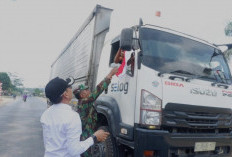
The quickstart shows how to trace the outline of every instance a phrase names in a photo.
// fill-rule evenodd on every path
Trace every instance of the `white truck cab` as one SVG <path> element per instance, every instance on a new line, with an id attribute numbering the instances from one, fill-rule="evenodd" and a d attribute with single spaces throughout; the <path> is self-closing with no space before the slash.
<path id="1" fill-rule="evenodd" d="M 155 156 L 176 156 L 219 155 L 231 156 L 231 107 L 232 92 L 231 83 L 231 76 L 229 68 L 225 59 L 221 51 L 213 45 L 197 38 L 168 29 L 147 24 L 148 25 L 133 26 L 122 31 L 121 37 L 116 37 L 109 42 L 105 43 L 103 48 L 99 65 L 98 76 L 98 82 L 102 79 L 112 67 L 113 59 L 119 47 L 123 48 L 128 56 L 134 53 L 134 66 L 127 69 L 127 72 L 121 77 L 113 77 L 112 81 L 106 94 L 98 99 L 97 104 L 109 103 L 109 98 L 113 100 L 118 109 L 117 115 L 119 124 L 115 124 L 115 137 L 119 143 L 124 143 L 134 149 L 134 156 L 143 156 L 146 152 L 150 152 Z M 130 75 L 133 70 L 133 76 Z"/>
<path id="2" fill-rule="evenodd" d="M 228 157 L 232 156 L 232 91 L 230 70 L 222 52 L 216 46 L 205 41 L 189 35 L 149 23 L 143 24 L 142 20 L 136 25 L 129 25 L 127 21 L 121 22 L 117 18 L 111 17 L 112 10 L 101 6 L 97 6 L 83 25 L 58 58 L 52 65 L 51 79 L 58 76 L 62 78 L 73 77 L 75 81 L 74 88 L 80 84 L 87 84 L 92 89 L 107 75 L 114 65 L 114 58 L 119 48 L 125 51 L 125 61 L 121 63 L 120 68 L 125 72 L 118 77 L 114 76 L 107 90 L 96 100 L 95 107 L 98 113 L 98 127 L 103 127 L 111 133 L 108 139 L 100 146 L 103 154 L 106 156 L 132 156 L 141 157 L 145 156 L 162 157 L 187 157 L 218 156 Z M 74 99 L 71 105 L 78 105 L 78 101 Z"/>

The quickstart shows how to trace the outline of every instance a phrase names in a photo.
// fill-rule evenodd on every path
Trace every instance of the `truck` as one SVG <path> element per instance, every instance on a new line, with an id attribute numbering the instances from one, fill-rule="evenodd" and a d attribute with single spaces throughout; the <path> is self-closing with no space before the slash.
<path id="1" fill-rule="evenodd" d="M 137 23 L 130 25 L 126 21 L 120 22 L 120 18 L 115 18 L 114 10 L 97 5 L 85 22 L 61 53 L 52 65 L 50 79 L 57 77 L 65 78 L 72 77 L 75 81 L 72 88 L 76 88 L 81 84 L 87 84 L 92 91 L 97 84 L 102 80 L 115 65 L 114 58 L 119 48 L 125 52 L 124 73 L 119 77 L 113 77 L 107 90 L 104 91 L 95 102 L 94 106 L 98 114 L 98 127 L 109 131 L 110 135 L 106 141 L 95 146 L 95 156 L 106 156 L 165 157 L 198 157 L 207 156 L 228 157 L 232 156 L 232 97 L 231 74 L 228 64 L 221 50 L 214 44 L 190 35 L 177 31 L 150 23 L 144 23 L 142 19 L 137 18 Z M 74 109 L 78 103 L 77 99 L 73 99 L 70 104 Z"/>

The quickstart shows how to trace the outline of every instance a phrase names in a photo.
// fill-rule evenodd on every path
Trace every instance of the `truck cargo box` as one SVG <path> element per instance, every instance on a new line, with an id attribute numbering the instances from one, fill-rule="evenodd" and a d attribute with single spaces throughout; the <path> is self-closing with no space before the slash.
<path id="1" fill-rule="evenodd" d="M 95 87 L 99 61 L 101 54 L 101 52 L 106 34 L 109 30 L 110 18 L 112 9 L 105 8 L 99 5 L 97 5 L 82 26 L 75 35 L 52 65 L 51 70 L 50 80 L 58 76 L 59 77 L 65 79 L 68 77 L 72 77 L 76 80 L 74 86 L 81 84 L 86 84 L 92 89 Z"/>

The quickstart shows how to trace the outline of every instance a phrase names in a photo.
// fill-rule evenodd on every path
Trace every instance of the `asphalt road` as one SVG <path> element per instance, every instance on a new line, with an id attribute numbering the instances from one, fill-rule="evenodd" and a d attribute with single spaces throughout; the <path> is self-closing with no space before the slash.
<path id="1" fill-rule="evenodd" d="M 40 122 L 40 117 L 46 108 L 46 102 L 43 98 L 29 97 L 27 101 L 23 102 L 21 98 L 19 98 L 5 105 L 0 107 L 0 157 L 43 157 L 44 153 L 44 150 L 42 134 L 42 128 Z"/>

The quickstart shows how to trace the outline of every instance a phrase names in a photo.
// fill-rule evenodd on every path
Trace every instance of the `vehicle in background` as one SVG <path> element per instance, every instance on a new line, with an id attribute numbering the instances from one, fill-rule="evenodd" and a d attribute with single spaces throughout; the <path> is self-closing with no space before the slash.
<path id="1" fill-rule="evenodd" d="M 27 98 L 27 94 L 24 94 L 23 97 L 23 101 L 26 102 Z"/>

